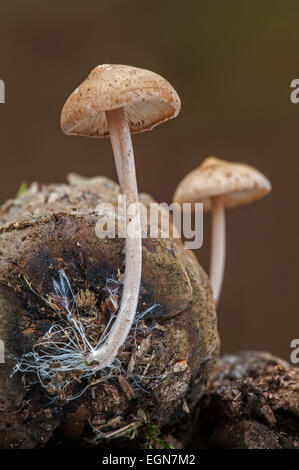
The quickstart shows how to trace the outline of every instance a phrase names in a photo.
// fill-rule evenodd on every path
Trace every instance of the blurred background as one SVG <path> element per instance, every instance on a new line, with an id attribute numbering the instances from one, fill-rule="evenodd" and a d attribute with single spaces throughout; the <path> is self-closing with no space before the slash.
<path id="1" fill-rule="evenodd" d="M 6 103 L 0 105 L 0 147 L 1 169 L 0 202 L 14 196 L 22 181 L 63 182 L 69 170 L 88 176 L 103 175 L 117 179 L 109 140 L 94 140 L 63 136 L 59 124 L 60 112 L 65 99 L 96 65 L 103 63 L 119 63 L 135 65 L 155 71 L 167 78 L 177 90 L 182 100 L 182 110 L 178 118 L 149 132 L 133 136 L 139 185 L 139 190 L 151 193 L 158 201 L 170 202 L 175 188 L 185 174 L 200 164 L 205 157 L 212 155 L 229 160 L 249 163 L 264 173 L 272 182 L 273 190 L 270 196 L 256 203 L 227 211 L 227 260 L 223 291 L 218 310 L 219 325 L 223 352 L 231 352 L 241 349 L 256 349 L 267 350 L 289 359 L 291 339 L 299 338 L 298 285 L 298 251 L 299 229 L 297 205 L 299 193 L 299 145 L 298 138 L 299 106 L 290 102 L 290 81 L 299 77 L 299 5 L 297 0 L 276 1 L 271 0 L 244 2 L 237 1 L 169 0 L 99 0 L 42 2 L 35 0 L 2 2 L 0 20 L 0 77 L 6 84 Z M 209 216 L 204 217 L 204 244 L 197 254 L 200 263 L 207 271 L 209 262 Z"/>

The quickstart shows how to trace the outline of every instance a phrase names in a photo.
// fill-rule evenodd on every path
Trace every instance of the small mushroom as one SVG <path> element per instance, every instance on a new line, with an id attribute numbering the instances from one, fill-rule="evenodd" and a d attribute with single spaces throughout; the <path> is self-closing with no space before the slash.
<path id="1" fill-rule="evenodd" d="M 176 189 L 174 196 L 174 201 L 179 203 L 190 202 L 190 203 L 199 202 L 203 203 L 204 210 L 211 210 L 212 222 L 211 247 L 210 276 L 214 298 L 217 304 L 219 299 L 222 285 L 225 261 L 225 208 L 228 208 L 251 202 L 264 196 L 271 191 L 271 185 L 267 178 L 253 167 L 240 163 L 232 163 L 213 157 L 209 157 L 198 167 L 185 176 Z"/>
<path id="2" fill-rule="evenodd" d="M 160 123 L 177 116 L 180 110 L 180 100 L 174 88 L 162 77 L 150 71 L 130 66 L 104 64 L 96 67 L 82 84 L 70 95 L 63 108 L 61 116 L 61 126 L 64 134 L 92 137 L 103 137 L 110 136 L 119 181 L 122 193 L 126 196 L 126 213 L 127 227 L 125 247 L 126 257 L 126 265 L 122 298 L 117 317 L 104 344 L 99 343 L 88 362 L 97 361 L 99 370 L 109 365 L 116 356 L 120 347 L 124 344 L 133 322 L 137 307 L 142 268 L 141 233 L 140 217 L 138 204 L 138 194 L 131 134 L 151 129 Z"/>

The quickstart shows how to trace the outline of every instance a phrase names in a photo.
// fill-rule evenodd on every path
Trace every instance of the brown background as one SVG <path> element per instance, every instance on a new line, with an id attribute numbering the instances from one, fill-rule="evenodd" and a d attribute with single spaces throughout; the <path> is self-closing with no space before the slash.
<path id="1" fill-rule="evenodd" d="M 121 0 L 45 2 L 31 0 L 6 2 L 1 3 L 0 28 L 0 77 L 6 83 L 6 104 L 0 104 L 1 202 L 15 194 L 21 181 L 61 182 L 70 170 L 89 176 L 100 174 L 115 178 L 115 170 L 109 141 L 64 137 L 59 128 L 60 110 L 67 96 L 85 77 L 91 68 L 100 63 L 124 63 L 151 69 L 165 76 L 176 88 L 182 98 L 182 111 L 178 118 L 147 133 L 133 137 L 140 190 L 149 192 L 160 201 L 170 202 L 175 188 L 182 177 L 206 156 L 215 155 L 229 160 L 247 162 L 257 167 L 269 177 L 273 185 L 273 192 L 269 197 L 252 205 L 228 211 L 228 249 L 223 295 L 218 309 L 223 351 L 227 352 L 247 348 L 266 349 L 288 358 L 290 354 L 290 340 L 299 337 L 298 287 L 298 239 L 299 231 L 297 210 L 299 179 L 298 141 L 299 107 L 290 102 L 290 80 L 299 77 L 299 6 L 298 1 L 252 1 L 150 0 Z M 205 221 L 204 245 L 197 255 L 203 266 L 207 268 L 209 252 L 209 217 Z"/>

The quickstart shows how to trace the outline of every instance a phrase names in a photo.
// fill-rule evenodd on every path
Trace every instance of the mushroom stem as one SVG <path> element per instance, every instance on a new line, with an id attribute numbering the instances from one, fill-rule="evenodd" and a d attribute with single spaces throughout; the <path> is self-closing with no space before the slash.
<path id="1" fill-rule="evenodd" d="M 104 344 L 99 346 L 93 353 L 89 359 L 98 362 L 100 369 L 110 365 L 113 360 L 117 355 L 119 349 L 125 342 L 130 330 L 135 316 L 138 300 L 142 266 L 142 250 L 141 227 L 140 216 L 138 202 L 138 193 L 133 150 L 130 131 L 127 121 L 125 110 L 123 108 L 119 108 L 106 113 L 118 177 L 122 193 L 125 197 L 126 213 L 125 270 L 123 290 L 120 308 L 119 308 L 116 319 Z"/>
<path id="2" fill-rule="evenodd" d="M 222 285 L 225 263 L 226 239 L 225 216 L 225 210 L 222 196 L 211 197 L 212 208 L 211 215 L 212 218 L 211 223 L 211 250 L 210 273 L 210 278 L 214 299 L 217 305 L 220 296 Z"/>

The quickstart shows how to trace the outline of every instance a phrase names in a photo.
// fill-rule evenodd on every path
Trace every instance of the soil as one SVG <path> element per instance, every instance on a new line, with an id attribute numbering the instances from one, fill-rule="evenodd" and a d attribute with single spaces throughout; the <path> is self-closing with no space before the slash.
<path id="1" fill-rule="evenodd" d="M 108 370 L 85 379 L 79 369 L 67 374 L 54 371 L 61 366 L 51 358 L 49 369 L 40 369 L 44 355 L 49 353 L 48 341 L 53 335 L 53 326 L 59 330 L 54 339 L 64 342 L 69 309 L 82 321 L 89 341 L 94 345 L 111 317 L 115 314 L 121 295 L 125 263 L 124 240 L 120 238 L 97 238 L 95 229 L 102 215 L 97 209 L 100 202 L 108 202 L 115 206 L 119 192 L 118 185 L 104 177 L 88 179 L 71 174 L 68 184 L 42 186 L 34 183 L 19 197 L 6 202 L 0 210 L 0 337 L 5 341 L 6 363 L 0 367 L 0 448 L 30 448 L 41 447 L 61 436 L 69 442 L 80 439 L 84 445 L 92 445 L 117 439 L 140 439 L 144 443 L 169 433 L 186 417 L 190 415 L 199 397 L 206 389 L 212 377 L 219 350 L 216 315 L 208 278 L 192 253 L 184 250 L 181 241 L 163 238 L 159 229 L 157 238 L 143 238 L 143 256 L 142 279 L 136 321 L 124 346 L 119 352 L 118 363 Z M 30 373 L 23 372 L 29 355 L 33 367 Z M 147 195 L 140 195 L 146 206 L 153 200 Z M 13 369 L 17 364 L 20 370 L 11 375 Z"/>

